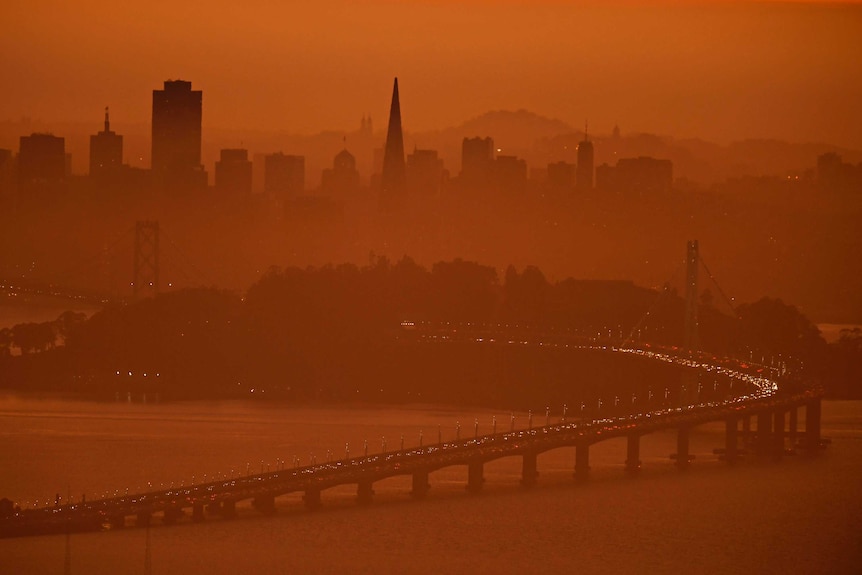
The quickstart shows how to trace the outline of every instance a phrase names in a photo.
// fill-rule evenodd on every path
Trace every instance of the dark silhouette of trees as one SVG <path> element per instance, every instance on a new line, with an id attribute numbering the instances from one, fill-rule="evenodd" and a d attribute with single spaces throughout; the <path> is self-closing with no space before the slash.
<path id="1" fill-rule="evenodd" d="M 822 368 L 826 351 L 826 344 L 817 327 L 794 306 L 786 304 L 779 299 L 765 297 L 753 303 L 741 305 L 737 310 L 739 317 L 737 337 L 738 351 L 751 353 L 754 357 L 768 362 L 778 361 L 779 357 L 786 361 L 795 362 L 794 368 L 805 364 L 811 369 Z"/>
<path id="2" fill-rule="evenodd" d="M 27 322 L 13 326 L 12 331 L 12 337 L 13 343 L 21 352 L 24 355 L 43 352 L 54 347 L 56 340 L 56 334 L 52 322 L 40 323 Z"/>
<path id="3" fill-rule="evenodd" d="M 615 345 L 627 341 L 682 345 L 684 301 L 669 289 L 658 292 L 623 281 L 565 280 L 551 284 L 537 267 L 508 268 L 501 286 L 494 268 L 459 259 L 434 264 L 430 271 L 406 257 L 394 263 L 384 257 L 372 258 L 367 265 L 271 268 L 242 296 L 213 289 L 194 289 L 171 292 L 124 306 L 108 307 L 88 318 L 70 311 L 45 324 L 22 324 L 0 331 L 0 373 L 23 388 L 71 388 L 95 393 L 158 392 L 165 397 L 273 396 L 306 401 L 425 401 L 527 405 L 552 401 L 593 401 L 609 393 L 597 383 L 604 378 L 629 386 L 619 392 L 630 396 L 644 393 L 634 382 L 641 378 L 639 365 L 620 363 L 607 368 L 600 358 L 584 357 L 575 362 L 565 353 L 501 344 L 476 347 L 474 337 L 496 338 L 500 329 L 520 330 L 510 338 L 517 343 L 537 337 L 591 338 Z M 704 349 L 718 353 L 732 352 L 805 365 L 808 375 L 825 375 L 833 388 L 846 396 L 859 386 L 846 384 L 860 368 L 862 334 L 848 331 L 836 345 L 827 347 L 817 330 L 796 308 L 767 297 L 739 308 L 739 318 L 719 313 L 707 298 L 702 298 L 700 339 Z M 460 334 L 441 346 L 416 337 L 420 330 L 434 329 L 443 322 Z"/>

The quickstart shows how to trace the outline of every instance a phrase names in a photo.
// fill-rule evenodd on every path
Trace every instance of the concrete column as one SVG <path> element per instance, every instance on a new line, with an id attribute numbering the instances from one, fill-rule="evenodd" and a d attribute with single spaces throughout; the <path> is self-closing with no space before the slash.
<path id="1" fill-rule="evenodd" d="M 780 458 L 784 455 L 785 431 L 785 411 L 781 408 L 777 408 L 773 415 L 773 457 Z"/>
<path id="2" fill-rule="evenodd" d="M 690 428 L 686 427 L 680 427 L 678 430 L 677 442 L 676 465 L 681 469 L 685 469 L 689 466 L 691 458 L 689 451 Z"/>
<path id="3" fill-rule="evenodd" d="M 475 494 L 480 491 L 484 482 L 483 471 L 483 461 L 473 461 L 468 464 L 468 481 L 467 488 L 468 492 Z"/>
<path id="4" fill-rule="evenodd" d="M 202 503 L 196 503 L 193 505 L 192 516 L 192 522 L 200 522 L 204 520 L 204 507 Z"/>
<path id="5" fill-rule="evenodd" d="M 627 436 L 627 458 L 625 464 L 626 472 L 630 474 L 635 474 L 641 469 L 641 462 L 639 458 L 639 443 L 640 435 L 633 433 Z"/>
<path id="6" fill-rule="evenodd" d="M 820 449 L 821 439 L 820 431 L 821 427 L 821 401 L 819 398 L 806 403 L 805 441 L 805 447 L 811 453 L 817 452 Z"/>
<path id="7" fill-rule="evenodd" d="M 789 409 L 788 435 L 791 448 L 795 450 L 798 438 L 798 406 L 794 406 Z"/>
<path id="8" fill-rule="evenodd" d="M 756 452 L 758 456 L 763 456 L 769 454 L 772 450 L 773 445 L 772 432 L 772 420 L 771 413 L 767 411 L 757 413 L 757 431 Z"/>
<path id="9" fill-rule="evenodd" d="M 374 493 L 372 481 L 361 481 L 358 483 L 357 496 L 357 501 L 361 504 L 369 504 L 372 502 Z"/>
<path id="10" fill-rule="evenodd" d="M 587 479 L 589 475 L 589 443 L 585 441 L 581 441 L 576 444 L 575 480 L 582 481 Z"/>
<path id="11" fill-rule="evenodd" d="M 303 497 L 304 502 L 307 509 L 313 510 L 319 508 L 321 505 L 321 494 L 320 489 L 310 488 L 306 490 L 306 491 Z"/>
<path id="12" fill-rule="evenodd" d="M 733 417 L 729 417 L 726 422 L 725 460 L 731 464 L 735 463 L 739 458 L 738 439 L 738 420 Z"/>
<path id="13" fill-rule="evenodd" d="M 430 488 L 429 475 L 428 471 L 418 471 L 413 473 L 412 488 L 411 495 L 415 498 L 420 499 L 425 497 Z"/>
<path id="14" fill-rule="evenodd" d="M 742 416 L 742 420 L 743 424 L 742 428 L 743 442 L 744 445 L 749 446 L 751 445 L 751 416 L 747 414 Z"/>
<path id="15" fill-rule="evenodd" d="M 523 454 L 522 465 L 522 472 L 521 485 L 525 487 L 531 487 L 535 485 L 538 477 L 537 464 L 537 453 L 533 452 L 528 452 Z"/>

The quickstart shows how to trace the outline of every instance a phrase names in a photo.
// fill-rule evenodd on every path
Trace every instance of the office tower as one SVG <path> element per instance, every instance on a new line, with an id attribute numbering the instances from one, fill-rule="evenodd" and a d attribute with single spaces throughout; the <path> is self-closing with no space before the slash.
<path id="1" fill-rule="evenodd" d="M 491 182 L 494 166 L 494 144 L 493 139 L 489 137 L 484 138 L 476 137 L 474 138 L 464 138 L 462 142 L 462 166 L 460 176 L 461 181 L 465 184 L 472 187 L 485 187 Z"/>
<path id="2" fill-rule="evenodd" d="M 264 159 L 264 192 L 270 195 L 290 197 L 296 197 L 304 194 L 305 180 L 305 160 L 304 156 L 288 155 L 279 152 L 266 155 Z"/>
<path id="3" fill-rule="evenodd" d="M 412 196 L 435 197 L 439 195 L 445 178 L 445 172 L 442 159 L 438 157 L 438 152 L 434 150 L 425 150 L 415 149 L 413 153 L 407 156 L 406 165 L 406 175 L 407 185 Z"/>
<path id="4" fill-rule="evenodd" d="M 339 194 L 354 192 L 358 190 L 359 186 L 359 173 L 356 167 L 356 161 L 354 156 L 345 148 L 335 156 L 332 169 L 324 169 L 322 173 L 321 186 L 326 193 Z"/>
<path id="5" fill-rule="evenodd" d="M 576 186 L 579 190 L 586 191 L 593 189 L 594 157 L 594 152 L 593 145 L 588 138 L 587 128 L 585 128 L 584 140 L 578 144 L 577 153 Z"/>
<path id="6" fill-rule="evenodd" d="M 495 188 L 502 193 L 520 193 L 525 191 L 527 179 L 527 168 L 526 161 L 510 155 L 499 155 L 494 162 L 494 178 Z"/>
<path id="7" fill-rule="evenodd" d="M 248 151 L 244 149 L 221 149 L 220 154 L 220 160 L 215 163 L 215 188 L 220 192 L 246 195 L 250 195 L 252 190 L 252 163 L 248 159 Z"/>
<path id="8" fill-rule="evenodd" d="M 67 173 L 67 156 L 65 152 L 65 139 L 49 134 L 34 133 L 29 136 L 20 136 L 20 142 L 18 160 L 18 168 L 19 184 L 23 187 L 28 187 L 32 185 L 52 185 L 63 181 Z"/>
<path id="9" fill-rule="evenodd" d="M 98 178 L 108 174 L 116 173 L 122 167 L 123 145 L 123 137 L 110 129 L 109 109 L 105 107 L 104 130 L 90 137 L 89 176 Z"/>
<path id="10" fill-rule="evenodd" d="M 404 203 L 406 192 L 406 183 L 405 162 L 398 85 L 398 79 L 395 78 L 385 147 L 381 177 L 380 201 L 381 209 L 390 210 L 399 207 Z"/>
<path id="11" fill-rule="evenodd" d="M 201 164 L 201 152 L 202 92 L 191 90 L 191 82 L 179 80 L 164 81 L 164 90 L 153 90 L 152 127 L 152 157 L 151 161 L 153 176 L 157 184 L 170 189 L 192 189 L 206 186 L 206 175 Z"/>
<path id="12" fill-rule="evenodd" d="M 641 195 L 667 192 L 672 189 L 673 179 L 673 168 L 671 160 L 663 160 L 643 156 L 636 158 L 621 158 L 614 167 L 604 164 L 596 169 L 596 188 L 606 192 L 613 192 L 634 195 Z"/>

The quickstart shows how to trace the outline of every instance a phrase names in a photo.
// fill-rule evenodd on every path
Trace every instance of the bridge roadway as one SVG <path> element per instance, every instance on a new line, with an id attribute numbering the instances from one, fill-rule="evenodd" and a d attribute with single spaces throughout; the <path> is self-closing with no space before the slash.
<path id="1" fill-rule="evenodd" d="M 321 491 L 344 484 L 356 484 L 358 502 L 371 502 L 374 482 L 393 476 L 412 475 L 412 496 L 423 498 L 430 488 L 429 473 L 445 467 L 464 465 L 468 467 L 467 491 L 478 492 L 484 483 L 483 464 L 502 457 L 519 456 L 523 458 L 522 485 L 529 486 L 537 482 L 537 455 L 552 449 L 575 446 L 575 478 L 585 479 L 589 471 L 589 445 L 612 438 L 628 437 L 626 468 L 630 473 L 639 470 L 639 437 L 654 431 L 677 429 L 677 453 L 672 455 L 680 468 L 689 465 L 688 436 L 692 427 L 714 421 L 726 421 L 726 446 L 720 451 L 729 463 L 741 456 L 739 421 L 743 423 L 742 435 L 749 433 L 751 418 L 756 418 L 755 450 L 760 454 L 781 455 L 787 437 L 796 442 L 797 408 L 806 407 L 805 433 L 799 435 L 799 444 L 811 450 L 820 449 L 820 390 L 803 388 L 793 393 L 779 390 L 777 382 L 742 363 L 726 361 L 705 363 L 700 355 L 681 355 L 660 351 L 629 348 L 596 347 L 616 353 L 634 353 L 655 360 L 675 363 L 686 368 L 719 373 L 745 383 L 750 393 L 721 401 L 701 403 L 600 419 L 572 421 L 469 438 L 413 448 L 276 471 L 163 490 L 22 511 L 0 520 L 0 537 L 44 533 L 124 527 L 130 517 L 139 525 L 148 525 L 153 515 L 161 513 L 163 522 L 173 524 L 191 510 L 192 521 L 203 521 L 205 513 L 229 517 L 235 515 L 237 502 L 251 499 L 253 507 L 264 513 L 274 512 L 276 496 L 303 491 L 306 506 L 313 509 L 321 504 Z M 789 431 L 784 425 L 789 413 Z"/>

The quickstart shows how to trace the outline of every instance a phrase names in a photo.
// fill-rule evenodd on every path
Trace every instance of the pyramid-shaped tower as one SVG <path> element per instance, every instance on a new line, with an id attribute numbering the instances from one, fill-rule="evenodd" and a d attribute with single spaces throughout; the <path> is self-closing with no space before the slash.
<path id="1" fill-rule="evenodd" d="M 381 178 L 381 184 L 380 197 L 381 209 L 390 210 L 398 207 L 403 204 L 406 194 L 405 160 L 398 86 L 398 81 L 395 77 L 388 127 Z"/>

